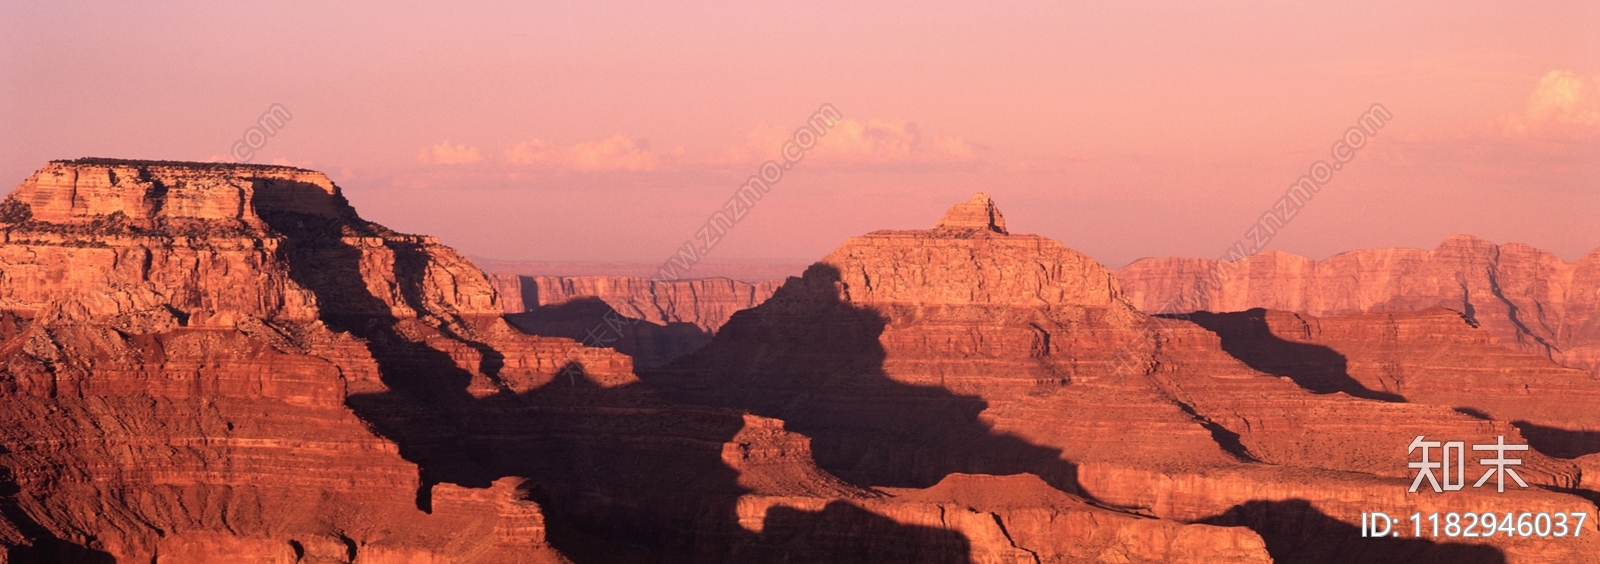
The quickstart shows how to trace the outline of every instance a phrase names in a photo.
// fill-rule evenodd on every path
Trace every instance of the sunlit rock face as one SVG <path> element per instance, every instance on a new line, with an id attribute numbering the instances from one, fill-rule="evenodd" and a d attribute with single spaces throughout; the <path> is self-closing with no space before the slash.
<path id="1" fill-rule="evenodd" d="M 1173 317 L 1147 317 L 1111 271 L 1056 241 L 1009 232 L 994 201 L 981 195 L 952 209 L 932 230 L 874 232 L 854 238 L 761 301 L 751 289 L 715 281 L 665 286 L 610 280 L 563 281 L 550 291 L 598 308 L 562 310 L 578 322 L 692 329 L 710 342 L 663 367 L 638 370 L 632 353 L 517 329 L 492 281 L 449 247 L 362 220 L 326 176 L 288 167 L 88 159 L 50 163 L 0 205 L 0 550 L 5 562 L 971 562 L 1495 561 L 1580 562 L 1598 538 L 1440 543 L 1408 539 L 1359 545 L 1323 541 L 1356 537 L 1362 511 L 1578 510 L 1595 454 L 1584 428 L 1593 382 L 1540 356 L 1498 346 L 1470 317 L 1444 310 L 1321 317 L 1266 310 Z M 1534 489 L 1409 495 L 1405 443 L 1422 434 L 1454 441 L 1533 443 L 1519 470 Z"/>
<path id="2" fill-rule="evenodd" d="M 492 275 L 492 279 L 510 323 L 531 334 L 566 337 L 595 346 L 607 346 L 630 356 L 639 367 L 656 367 L 700 349 L 735 312 L 752 307 L 768 299 L 782 282 L 772 281 L 749 283 L 725 278 L 690 279 L 669 281 L 623 276 L 546 276 Z M 622 323 L 606 323 L 607 318 L 626 320 Z"/>
<path id="3" fill-rule="evenodd" d="M 1011 562 L 1035 557 L 1047 561 L 1179 561 L 1202 549 L 1238 562 L 1266 562 L 1261 538 L 1247 528 L 1155 521 L 1068 499 L 1020 500 L 995 495 L 1039 482 L 952 476 L 938 489 L 873 490 L 841 480 L 814 463 L 810 438 L 787 430 L 785 421 L 730 409 L 676 403 L 639 382 L 630 357 L 563 338 L 532 336 L 507 324 L 492 282 L 458 254 L 429 237 L 400 234 L 360 218 L 323 174 L 285 167 L 90 159 L 50 163 L 3 203 L 5 243 L 0 246 L 0 550 L 4 562 L 608 562 L 643 559 L 716 562 L 825 561 Z M 728 313 L 704 303 L 688 315 L 705 320 Z"/>
<path id="4" fill-rule="evenodd" d="M 4 311 L 0 380 L 0 456 L 6 553 L 15 562 L 173 561 L 362 562 L 463 561 L 471 555 L 545 562 L 561 559 L 544 540 L 543 516 L 514 481 L 471 492 L 422 477 L 408 442 L 373 433 L 374 416 L 351 409 L 352 398 L 393 392 L 384 349 L 350 326 L 387 322 L 390 336 L 438 346 L 443 358 L 473 367 L 483 354 L 465 341 L 517 335 L 495 321 L 500 309 L 487 279 L 453 251 L 426 237 L 399 234 L 360 219 L 324 174 L 287 167 L 85 159 L 50 163 L 12 192 L 3 205 L 5 243 L 0 246 L 0 310 Z M 500 364 L 506 380 L 549 380 L 573 343 L 523 337 Z M 627 359 L 601 356 L 592 373 L 626 375 Z M 494 387 L 477 373 L 462 389 Z M 419 508 L 419 496 L 434 500 L 431 514 Z"/>
<path id="5" fill-rule="evenodd" d="M 684 323 L 692 325 L 708 333 L 714 333 L 737 311 L 754 307 L 770 297 L 782 281 L 746 282 L 724 278 L 709 278 L 668 281 L 626 276 L 553 276 L 491 275 L 507 314 L 518 314 L 559 307 L 588 298 L 598 299 L 625 317 L 661 325 Z"/>
<path id="6" fill-rule="evenodd" d="M 1267 252 L 1229 263 L 1206 259 L 1163 258 L 1139 260 L 1115 272 L 1135 306 L 1149 313 L 1183 313 L 1191 311 L 1232 312 L 1261 308 L 1323 316 L 1360 312 L 1420 311 L 1436 306 L 1464 313 L 1509 347 L 1547 357 L 1559 363 L 1600 376 L 1600 248 L 1571 264 L 1545 251 L 1521 244 L 1498 245 L 1466 235 L 1452 235 L 1432 251 L 1413 249 L 1375 249 L 1348 252 L 1320 261 L 1280 252 Z"/>
<path id="7" fill-rule="evenodd" d="M 935 230 L 971 230 L 988 231 L 1001 234 L 1008 234 L 1003 216 L 991 198 L 982 192 L 975 194 L 973 199 L 953 206 L 935 226 Z"/>
<path id="8" fill-rule="evenodd" d="M 1492 336 L 1454 312 L 1423 312 L 1375 318 L 1300 319 L 1278 311 L 1245 315 L 1152 317 L 1139 312 L 1110 270 L 1052 240 L 1007 232 L 991 199 L 981 195 L 952 209 L 932 230 L 875 232 L 851 239 L 755 308 L 735 314 L 706 348 L 642 377 L 682 401 L 744 409 L 786 421 L 788 429 L 810 437 L 818 466 L 850 482 L 880 488 L 936 488 L 952 475 L 1032 473 L 1058 491 L 1134 512 L 1182 521 L 1248 526 L 1262 534 L 1273 556 L 1327 561 L 1400 558 L 1427 561 L 1512 557 L 1512 561 L 1570 561 L 1584 550 L 1552 542 L 1530 545 L 1493 538 L 1472 544 L 1380 543 L 1357 550 L 1318 538 L 1356 533 L 1362 511 L 1414 512 L 1437 508 L 1498 507 L 1509 498 L 1548 509 L 1586 503 L 1574 496 L 1533 489 L 1502 494 L 1478 489 L 1435 498 L 1408 495 L 1407 443 L 1420 434 L 1471 443 L 1526 442 L 1524 421 L 1540 418 L 1550 425 L 1590 425 L 1577 400 L 1555 411 L 1514 397 L 1464 402 L 1464 385 L 1499 391 L 1518 388 L 1587 399 L 1600 391 L 1594 381 L 1537 356 L 1492 345 Z M 1560 438 L 1524 455 L 1523 476 L 1554 489 L 1577 487 L 1580 469 L 1566 458 L 1586 447 Z M 1407 349 L 1427 356 L 1402 358 Z"/>

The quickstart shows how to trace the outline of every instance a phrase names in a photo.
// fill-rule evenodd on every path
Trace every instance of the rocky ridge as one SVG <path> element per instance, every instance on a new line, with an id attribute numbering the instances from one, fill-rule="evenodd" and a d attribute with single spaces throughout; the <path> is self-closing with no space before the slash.
<path id="1" fill-rule="evenodd" d="M 500 559 L 561 560 L 544 541 L 542 514 L 509 482 L 477 494 L 451 484 L 425 482 L 394 440 L 372 434 L 369 424 L 345 405 L 351 396 L 389 390 L 370 342 L 328 326 L 335 316 L 371 316 L 424 333 L 499 311 L 488 282 L 452 251 L 428 237 L 401 235 L 360 220 L 325 175 L 286 167 L 86 159 L 52 162 L 5 199 L 5 244 L 0 246 L 0 303 L 8 318 L 0 391 L 5 396 L 3 446 L 11 508 L 3 517 L 22 532 L 7 552 L 13 561 L 202 561 L 230 555 L 267 562 L 402 561 Z M 570 343 L 528 340 L 551 364 Z M 338 296 L 324 292 L 343 274 L 356 284 Z M 437 512 L 418 511 L 418 493 L 439 499 Z M 556 370 L 531 358 L 515 364 L 519 371 Z M 482 531 L 482 541 L 461 543 L 452 530 Z M 302 267 L 306 260 L 327 260 L 329 268 L 312 275 Z"/>
<path id="2" fill-rule="evenodd" d="M 6 562 L 446 562 L 781 561 L 1064 562 L 1090 558 L 1107 562 L 1266 561 L 1261 536 L 1236 524 L 1153 520 L 1072 497 L 1071 472 L 1021 440 L 995 442 L 993 470 L 1020 468 L 1010 457 L 1038 462 L 1039 480 L 923 470 L 901 485 L 870 487 L 905 469 L 900 460 L 847 469 L 837 459 L 857 438 L 794 432 L 789 421 L 724 406 L 683 404 L 639 381 L 626 355 L 586 349 L 571 339 L 527 335 L 506 322 L 491 280 L 452 250 L 427 237 L 399 234 L 360 218 L 325 175 L 287 167 L 85 159 L 49 163 L 0 205 L 0 504 L 0 551 Z M 974 270 L 963 280 L 1027 294 L 1040 304 L 1119 303 L 1114 279 L 1085 260 L 1021 277 Z M 1000 250 L 1020 259 L 1038 252 L 1075 256 L 1051 241 L 1025 238 Z M 986 293 L 971 288 L 937 294 L 975 308 L 993 305 Z M 912 277 L 882 276 L 885 298 L 927 286 Z M 929 388 L 927 400 L 974 414 L 971 402 Z M 1017 380 L 1059 386 L 1062 377 L 1039 364 Z M 1191 450 L 1225 461 L 1201 431 L 1189 431 Z M 1168 409 L 1150 417 L 1183 427 L 1189 419 Z M 856 347 L 859 327 L 832 337 Z M 1124 304 L 1111 316 L 1141 318 Z"/>
<path id="3" fill-rule="evenodd" d="M 711 278 L 663 281 L 634 277 L 599 276 L 547 276 L 491 275 L 506 314 L 516 314 L 535 311 L 540 308 L 561 306 L 583 298 L 598 298 L 623 316 L 660 325 L 689 323 L 711 334 L 720 328 L 734 312 L 756 306 L 771 296 L 782 281 L 743 282 L 725 278 Z"/>
<path id="4" fill-rule="evenodd" d="M 54 162 L 25 182 L 0 207 L 0 552 L 5 562 L 186 562 L 246 558 L 267 562 L 855 561 L 1016 562 L 1512 561 L 1579 562 L 1596 549 L 1593 526 L 1579 539 L 1470 540 L 1358 539 L 1362 511 L 1591 511 L 1590 489 L 1593 380 L 1539 356 L 1500 347 L 1474 317 L 1441 310 L 1321 318 L 1273 311 L 1162 317 L 1145 316 L 1108 269 L 1052 240 L 1009 233 L 993 200 L 982 195 L 955 207 L 930 231 L 880 231 L 850 240 L 757 307 L 733 314 L 711 342 L 694 354 L 636 377 L 633 358 L 564 338 L 533 336 L 506 322 L 493 282 L 454 251 L 427 237 L 399 234 L 361 219 L 325 176 L 287 167 L 87 159 Z M 1409 494 L 1404 443 L 1421 434 L 1471 442 L 1532 443 L 1519 470 L 1534 489 Z"/>
<path id="5" fill-rule="evenodd" d="M 1323 316 L 1357 313 L 1412 311 L 1440 307 L 1462 312 L 1509 347 L 1547 357 L 1559 363 L 1600 376 L 1600 248 L 1571 263 L 1528 245 L 1492 243 L 1466 235 L 1452 235 L 1432 251 L 1413 249 L 1377 249 L 1348 252 L 1320 261 L 1276 251 L 1257 254 L 1232 263 L 1205 259 L 1169 258 L 1140 260 L 1115 271 L 1135 306 L 1150 313 L 1185 313 L 1191 311 L 1234 312 L 1260 308 Z"/>
<path id="6" fill-rule="evenodd" d="M 1406 401 L 1450 406 L 1456 411 L 1484 419 L 1497 419 L 1515 424 L 1535 449 L 1555 457 L 1571 459 L 1600 452 L 1600 414 L 1591 407 L 1600 401 L 1594 380 L 1582 371 L 1557 365 L 1543 358 L 1503 347 L 1495 337 L 1474 325 L 1459 312 L 1438 308 L 1415 312 L 1361 313 L 1320 318 L 1310 315 L 1259 309 L 1227 314 L 1195 313 L 1187 318 L 1218 334 L 1226 351 L 1260 371 L 1287 376 L 1308 389 L 1402 399 Z"/>
<path id="7" fill-rule="evenodd" d="M 1513 399 L 1459 405 L 1464 388 L 1451 384 L 1446 370 L 1483 362 L 1471 383 L 1497 389 L 1594 397 L 1600 385 L 1538 357 L 1489 345 L 1490 337 L 1457 315 L 1419 314 L 1417 330 L 1401 331 L 1394 319 L 1387 351 L 1371 346 L 1343 379 L 1264 362 L 1235 348 L 1237 333 L 1212 319 L 1152 318 L 1139 312 L 1112 273 L 1086 257 L 1040 236 L 1007 234 L 991 199 L 981 195 L 955 208 L 931 231 L 882 231 L 851 239 L 758 307 L 735 314 L 705 349 L 642 376 L 680 401 L 748 410 L 785 421 L 787 428 L 810 438 L 818 466 L 852 483 L 876 488 L 931 487 L 957 474 L 1033 474 L 1064 494 L 1130 512 L 1180 521 L 1249 526 L 1263 536 L 1272 555 L 1293 560 L 1468 561 L 1568 562 L 1593 549 L 1573 543 L 1482 539 L 1465 543 L 1323 541 L 1354 536 L 1362 511 L 1501 510 L 1506 507 L 1593 508 L 1586 499 L 1563 493 L 1581 485 L 1580 465 L 1539 451 L 1527 452 L 1521 474 L 1540 489 L 1496 493 L 1473 490 L 1436 495 L 1409 494 L 1406 444 L 1419 435 L 1478 443 L 1527 443 L 1515 420 L 1571 421 L 1581 400 L 1560 414 L 1540 413 L 1542 403 Z M 1410 366 L 1393 351 L 1436 337 L 1438 332 L 1471 349 L 1440 363 Z M 1339 357 L 1318 338 L 1346 348 L 1367 329 L 1329 322 L 1289 358 Z M 1385 378 L 1401 377 L 1407 385 L 1385 388 Z"/>
<path id="8" fill-rule="evenodd" d="M 655 367 L 699 349 L 737 311 L 755 306 L 769 298 L 780 282 L 774 281 L 749 283 L 723 278 L 694 279 L 663 281 L 632 277 L 600 276 L 543 276 L 491 275 L 510 323 L 531 334 L 565 337 L 597 346 L 608 346 L 632 357 L 638 366 Z M 610 315 L 627 321 L 613 328 L 600 322 Z"/>

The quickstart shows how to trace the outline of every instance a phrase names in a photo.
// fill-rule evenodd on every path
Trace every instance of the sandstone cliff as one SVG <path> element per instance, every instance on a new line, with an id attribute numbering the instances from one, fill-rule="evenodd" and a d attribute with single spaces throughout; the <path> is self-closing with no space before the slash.
<path id="1" fill-rule="evenodd" d="M 1144 259 L 1115 271 L 1135 306 L 1149 313 L 1183 313 L 1191 311 L 1234 312 L 1258 307 L 1320 316 L 1357 312 L 1417 311 L 1436 306 L 1464 312 L 1507 346 L 1545 356 L 1565 365 L 1600 375 L 1600 248 L 1571 264 L 1539 249 L 1519 244 L 1498 245 L 1468 236 L 1456 234 L 1431 251 L 1412 249 L 1379 249 L 1348 252 L 1320 261 L 1279 252 L 1266 252 L 1231 263 L 1202 259 Z"/>
<path id="2" fill-rule="evenodd" d="M 600 280 L 551 284 L 554 307 L 618 308 L 646 323 L 705 332 L 722 315 L 728 320 L 704 349 L 636 377 L 634 358 L 560 337 L 530 335 L 506 322 L 494 282 L 448 247 L 361 220 L 326 176 L 286 167 L 86 159 L 50 163 L 0 205 L 0 553 L 6 562 L 880 562 L 1264 562 L 1269 561 L 1576 562 L 1600 548 L 1593 522 L 1579 539 L 1360 539 L 1357 528 L 1363 511 L 1590 511 L 1594 462 L 1596 381 L 1539 356 L 1498 346 L 1476 317 L 1442 310 L 1321 317 L 1264 310 L 1167 318 L 1143 315 L 1109 270 L 1053 240 L 1010 233 L 993 199 L 981 195 L 954 208 L 930 231 L 879 231 L 853 239 L 743 312 L 703 296 L 745 288 L 722 280 L 663 287 Z M 1518 470 L 1533 488 L 1409 494 L 1405 444 L 1417 435 L 1479 443 L 1531 443 Z"/>
<path id="3" fill-rule="evenodd" d="M 493 316 L 499 309 L 487 280 L 453 252 L 428 238 L 397 234 L 358 219 L 331 182 L 320 173 L 284 167 L 94 160 L 51 163 L 26 181 L 5 200 L 5 244 L 0 246 L 0 307 L 9 315 L 0 374 L 2 463 L 14 492 L 8 517 L 25 533 L 8 550 L 15 561 L 213 561 L 228 557 L 270 562 L 425 561 L 562 560 L 545 542 L 541 511 L 511 484 L 469 495 L 454 485 L 427 483 L 394 440 L 373 435 L 368 424 L 345 404 L 351 395 L 388 389 L 372 346 L 350 332 L 329 329 L 335 316 L 368 316 L 426 328 L 456 323 L 441 316 Z M 436 496 L 440 510 L 428 514 L 417 509 L 418 491 Z M 570 344 L 539 342 L 549 350 L 548 372 Z M 462 543 L 451 529 L 482 532 L 478 540 Z M 314 275 L 301 267 L 307 259 L 325 263 Z M 336 295 L 322 291 L 338 284 L 352 284 Z"/>
<path id="4" fill-rule="evenodd" d="M 510 261 L 479 257 L 471 257 L 474 262 L 489 275 L 570 277 L 591 276 L 603 276 L 649 278 L 658 275 L 662 264 L 658 262 L 560 262 L 538 261 Z M 811 263 L 779 262 L 718 262 L 711 260 L 703 260 L 694 264 L 686 274 L 698 278 L 724 278 L 751 283 L 756 283 L 769 280 L 779 280 L 801 273 Z"/>
<path id="5" fill-rule="evenodd" d="M 724 278 L 693 279 L 676 281 L 661 281 L 632 277 L 600 276 L 543 276 L 491 275 L 492 280 L 501 297 L 505 313 L 514 314 L 532 311 L 542 307 L 557 306 L 587 297 L 598 298 L 624 316 L 657 324 L 688 323 L 713 334 L 734 312 L 752 307 L 766 300 L 782 282 L 776 280 L 750 283 Z"/>
<path id="6" fill-rule="evenodd" d="M 1600 412 L 1592 407 L 1600 403 L 1600 387 L 1585 372 L 1557 365 L 1543 358 L 1502 347 L 1494 337 L 1457 312 L 1436 308 L 1415 312 L 1364 313 L 1325 317 L 1258 309 L 1228 314 L 1194 313 L 1187 318 L 1219 335 L 1223 349 L 1258 370 L 1287 377 L 1305 388 L 1326 393 L 1338 391 L 1357 396 L 1448 406 L 1459 412 L 1484 419 L 1506 420 L 1516 426 L 1538 451 L 1565 459 L 1600 452 Z"/>
<path id="7" fill-rule="evenodd" d="M 772 281 L 749 283 L 723 278 L 659 281 L 642 278 L 609 276 L 540 276 L 492 275 L 508 320 L 524 331 L 538 335 L 566 337 L 597 346 L 609 346 L 633 358 L 638 367 L 656 367 L 701 348 L 735 311 L 753 307 L 769 298 L 780 282 Z M 613 330 L 603 320 L 613 312 L 629 321 Z"/>
<path id="8" fill-rule="evenodd" d="M 852 483 L 877 488 L 938 488 L 953 475 L 1032 473 L 1058 491 L 1130 512 L 1181 521 L 1250 526 L 1264 537 L 1273 556 L 1296 560 L 1570 562 L 1593 549 L 1593 542 L 1476 540 L 1466 545 L 1422 540 L 1362 543 L 1355 537 L 1362 511 L 1497 510 L 1508 503 L 1531 507 L 1594 507 L 1582 498 L 1539 489 L 1505 492 L 1470 490 L 1438 496 L 1407 494 L 1407 444 L 1417 435 L 1483 442 L 1526 442 L 1515 420 L 1592 424 L 1575 406 L 1547 412 L 1537 400 L 1510 398 L 1459 403 L 1464 387 L 1595 397 L 1600 385 L 1536 356 L 1482 345 L 1490 338 L 1461 319 L 1422 319 L 1423 330 L 1397 332 L 1378 322 L 1305 337 L 1304 349 L 1289 351 L 1287 363 L 1339 356 L 1317 340 L 1324 335 L 1339 346 L 1392 333 L 1388 346 L 1353 354 L 1349 373 L 1330 374 L 1272 365 L 1234 347 L 1234 332 L 1208 320 L 1151 318 L 1139 313 L 1108 269 L 1044 237 L 1009 234 L 991 199 L 979 194 L 927 231 L 880 231 L 849 240 L 758 307 L 737 313 L 704 349 L 641 377 L 682 401 L 752 410 L 810 438 L 818 466 Z M 1552 491 L 1579 487 L 1580 468 L 1568 460 L 1537 451 L 1525 454 L 1522 475 Z M 1469 349 L 1453 357 L 1411 364 L 1395 352 L 1412 346 L 1441 353 L 1437 331 Z M 1479 368 L 1460 388 L 1448 380 L 1458 365 Z M 1406 385 L 1385 387 L 1385 378 L 1403 377 Z M 1553 452 L 1571 446 L 1547 443 Z"/>
<path id="9" fill-rule="evenodd" d="M 23 183 L 0 208 L 0 514 L 0 552 L 8 562 L 557 562 L 674 561 L 1163 562 L 1204 554 L 1212 561 L 1265 562 L 1262 537 L 1240 526 L 1154 521 L 1049 492 L 1036 479 L 949 475 L 890 490 L 865 487 L 832 474 L 840 442 L 825 436 L 828 463 L 818 465 L 814 438 L 791 430 L 788 422 L 733 408 L 678 404 L 636 379 L 630 357 L 561 338 L 530 336 L 506 323 L 491 280 L 457 254 L 428 237 L 400 234 L 361 219 L 326 176 L 289 167 L 85 159 L 52 163 Z M 1117 302 L 1114 280 L 1102 271 L 1083 284 L 1073 280 L 1097 267 L 1084 260 L 1018 279 L 973 269 L 970 281 L 1034 293 L 1042 303 Z M 1042 451 L 1019 441 L 1000 442 L 995 469 L 1013 468 L 1013 454 L 1036 460 Z M 1076 255 L 1045 240 L 1032 240 L 1006 251 L 1025 259 L 1034 248 L 1068 260 Z M 1218 456 L 1200 432 L 1190 432 L 1197 451 Z M 1057 463 L 1034 468 L 1065 485 Z M 970 402 L 930 398 L 972 413 Z M 1005 492 L 1031 488 L 1042 493 L 1018 497 Z M 1169 410 L 1152 418 L 1187 421 Z M 980 291 L 954 294 L 982 303 Z"/>

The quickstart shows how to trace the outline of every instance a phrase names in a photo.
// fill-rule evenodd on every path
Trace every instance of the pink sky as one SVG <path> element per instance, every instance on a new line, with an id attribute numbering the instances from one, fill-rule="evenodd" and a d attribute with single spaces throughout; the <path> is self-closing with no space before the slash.
<path id="1" fill-rule="evenodd" d="M 532 7 L 510 2 L 467 6 L 387 3 L 0 3 L 0 179 L 15 185 L 47 160 L 88 156 L 190 160 L 221 159 L 269 107 L 279 103 L 294 116 L 252 158 L 328 172 L 366 217 L 400 230 L 431 234 L 471 255 L 520 260 L 656 262 L 673 253 L 820 104 L 831 103 L 847 118 L 725 237 L 707 260 L 812 260 L 850 236 L 881 228 L 929 228 L 946 207 L 981 190 L 995 197 L 1014 232 L 1042 233 L 1116 267 L 1143 256 L 1219 256 L 1375 102 L 1395 115 L 1268 246 L 1318 258 L 1342 251 L 1385 246 L 1433 247 L 1450 232 L 1531 244 L 1573 260 L 1600 242 L 1600 3 L 1517 3 L 1228 3 L 1064 5 L 1060 3 L 738 3 L 659 6 L 590 2 Z"/>

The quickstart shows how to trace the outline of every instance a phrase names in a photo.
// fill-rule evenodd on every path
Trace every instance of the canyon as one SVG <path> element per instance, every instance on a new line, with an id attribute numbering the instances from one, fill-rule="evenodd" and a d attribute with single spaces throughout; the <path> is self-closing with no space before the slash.
<path id="1" fill-rule="evenodd" d="M 675 402 L 639 380 L 629 356 L 563 338 L 527 334 L 508 323 L 491 279 L 430 237 L 400 234 L 361 219 L 324 174 L 287 167 L 84 159 L 52 162 L 13 191 L 2 206 L 5 242 L 0 251 L 0 307 L 4 312 L 0 538 L 6 562 L 379 562 L 850 561 L 1008 562 L 1018 560 L 1180 561 L 1201 556 L 1265 562 L 1262 538 L 1246 528 L 1152 519 L 1046 493 L 1047 485 L 1020 477 L 950 474 L 924 488 L 876 489 L 847 482 L 816 466 L 808 437 L 787 429 L 787 422 L 739 410 Z"/>
<path id="2" fill-rule="evenodd" d="M 649 278 L 661 274 L 662 263 L 624 262 L 570 262 L 501 260 L 483 257 L 468 257 L 487 274 L 497 277 L 503 276 L 556 277 L 595 276 Z M 718 262 L 703 258 L 699 262 L 679 266 L 679 278 L 726 278 L 751 283 L 766 281 L 780 281 L 803 272 L 810 262 L 778 262 L 768 261 Z"/>
<path id="3" fill-rule="evenodd" d="M 1326 317 L 1360 313 L 1415 312 L 1437 307 L 1465 313 L 1472 323 L 1481 324 L 1502 345 L 1547 357 L 1562 365 L 1600 374 L 1600 248 L 1571 263 L 1542 250 L 1519 244 L 1499 245 L 1467 235 L 1454 235 L 1432 250 L 1394 248 L 1351 251 L 1320 261 L 1272 250 L 1235 261 L 1170 257 L 1142 259 L 1112 271 L 1134 306 L 1147 314 L 1179 314 L 1197 311 L 1238 312 L 1257 308 Z M 694 307 L 650 306 L 660 299 L 653 290 L 622 276 L 543 277 L 495 275 L 504 295 L 520 295 L 519 279 L 546 279 L 548 286 L 565 288 L 547 298 L 568 302 L 594 296 L 634 317 L 656 310 L 678 312 L 673 319 L 714 330 L 726 321 L 725 306 L 700 316 Z M 731 283 L 740 288 L 731 299 L 726 292 L 711 298 L 735 304 L 734 311 L 759 304 L 781 280 Z M 507 298 L 508 314 L 528 311 L 514 298 Z M 750 294 L 742 289 L 746 285 L 760 289 Z M 669 316 L 657 314 L 659 325 Z"/>
<path id="4" fill-rule="evenodd" d="M 645 381 L 684 401 L 737 408 L 786 421 L 789 429 L 810 436 L 819 466 L 854 483 L 883 487 L 925 487 L 952 473 L 1033 474 L 1060 491 L 1126 511 L 1179 521 L 1245 525 L 1262 534 L 1273 557 L 1291 561 L 1582 561 L 1588 549 L 1577 544 L 1489 541 L 1478 544 L 1366 544 L 1337 539 L 1334 530 L 1353 531 L 1362 511 L 1426 512 L 1437 507 L 1592 506 L 1582 495 L 1582 462 L 1571 458 L 1591 448 L 1582 431 L 1600 422 L 1590 409 L 1600 385 L 1585 374 L 1497 344 L 1460 314 L 1427 312 L 1347 323 L 1328 321 L 1299 335 L 1283 315 L 1262 313 L 1151 317 L 1137 311 L 1112 273 L 1089 258 L 1042 237 L 1010 234 L 990 200 L 982 196 L 956 207 L 931 231 L 881 231 L 851 239 L 758 307 L 736 314 L 706 347 L 661 369 L 642 371 Z M 1405 445 L 1415 436 L 1459 437 L 1468 443 L 1525 442 L 1522 429 L 1539 438 L 1520 469 L 1545 488 L 1501 494 L 1469 490 L 1438 496 L 1407 494 Z M 1391 338 L 1372 343 L 1372 328 Z M 1413 347 L 1427 360 L 1413 363 Z M 1504 390 L 1511 397 L 1481 399 Z"/>
<path id="5" fill-rule="evenodd" d="M 1274 283 L 1263 265 L 1258 293 L 1209 293 L 1203 308 L 1152 308 L 1207 282 L 1204 262 L 1147 261 L 1114 271 L 1052 239 L 1011 233 L 995 201 L 982 194 L 956 205 L 929 230 L 876 231 L 855 238 L 784 282 L 488 274 L 432 237 L 402 234 L 361 218 L 332 181 L 318 172 L 281 166 L 82 159 L 47 163 L 0 204 L 0 562 L 1007 562 L 1585 562 L 1600 546 L 1593 519 L 1578 538 L 1361 538 L 1362 512 L 1588 511 L 1600 495 L 1600 384 L 1586 367 L 1594 261 L 1556 264 L 1535 253 L 1463 240 L 1405 260 L 1403 276 L 1372 266 L 1345 296 L 1331 274 Z M 1407 444 L 1415 437 L 1530 446 L 1516 470 L 1529 487 L 1410 493 Z"/>
<path id="6" fill-rule="evenodd" d="M 1462 312 L 1507 346 L 1543 356 L 1600 377 L 1600 248 L 1570 263 L 1545 251 L 1522 244 L 1496 244 L 1466 235 L 1453 235 L 1434 249 L 1376 249 L 1347 252 L 1319 261 L 1273 250 L 1234 261 L 1178 258 L 1142 259 L 1115 271 L 1133 305 L 1148 313 L 1229 312 L 1260 308 L 1322 316 L 1355 313 L 1418 311 L 1436 306 Z"/>
<path id="7" fill-rule="evenodd" d="M 625 276 L 532 276 L 490 275 L 509 321 L 521 329 L 536 334 L 567 337 L 591 345 L 603 343 L 627 355 L 639 366 L 655 367 L 699 349 L 737 311 L 755 306 L 768 299 L 782 282 L 774 281 L 751 283 L 725 278 L 706 278 L 667 281 Z M 610 311 L 631 321 L 614 332 L 600 322 Z"/>

